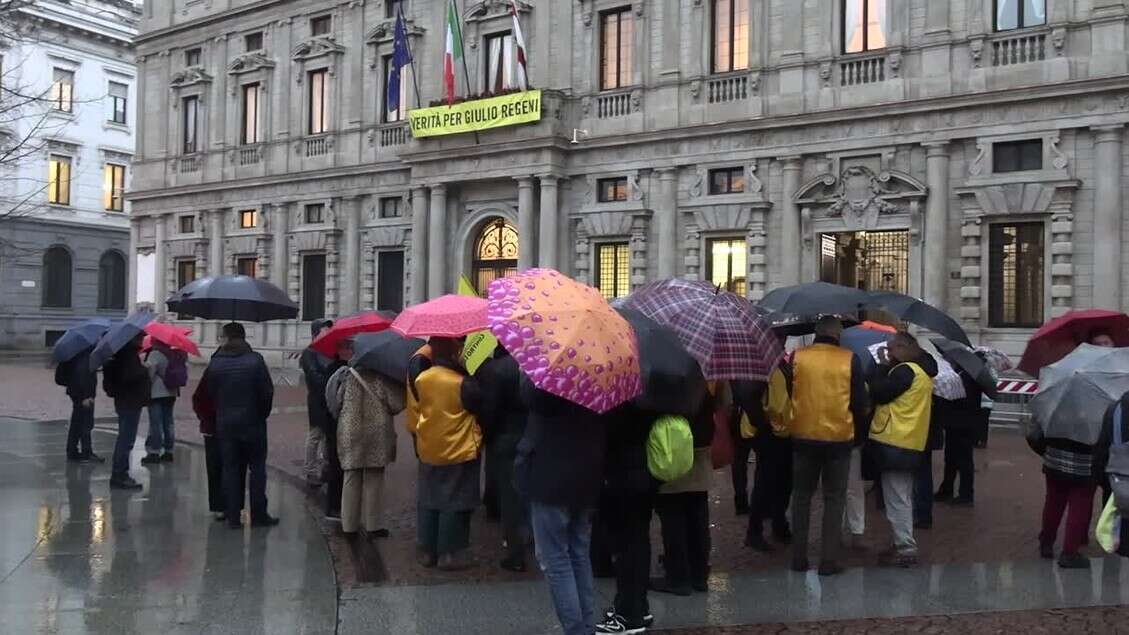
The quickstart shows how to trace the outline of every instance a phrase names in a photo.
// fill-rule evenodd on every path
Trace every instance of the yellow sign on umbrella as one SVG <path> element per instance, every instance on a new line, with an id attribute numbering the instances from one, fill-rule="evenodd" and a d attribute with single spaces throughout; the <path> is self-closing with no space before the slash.
<path id="1" fill-rule="evenodd" d="M 464 365 L 469 373 L 473 375 L 482 364 L 493 355 L 497 345 L 497 339 L 488 331 L 480 331 L 466 336 L 463 352 Z M 460 278 L 458 288 L 458 295 L 480 297 L 464 274 Z"/>

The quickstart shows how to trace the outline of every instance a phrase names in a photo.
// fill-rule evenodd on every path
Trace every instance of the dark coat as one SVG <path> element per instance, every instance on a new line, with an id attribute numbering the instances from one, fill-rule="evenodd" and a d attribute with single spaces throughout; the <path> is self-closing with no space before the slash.
<path id="1" fill-rule="evenodd" d="M 547 505 L 583 509 L 595 507 L 603 481 L 606 451 L 605 418 L 587 409 L 535 388 L 528 379 L 522 378 L 521 397 L 530 413 L 525 433 L 519 444 L 515 467 L 515 479 L 518 491 L 531 501 Z"/>
<path id="2" fill-rule="evenodd" d="M 149 370 L 141 361 L 138 348 L 131 343 L 117 352 L 103 367 L 103 388 L 107 395 L 113 398 L 116 410 L 139 410 L 149 404 L 151 388 Z"/>
<path id="3" fill-rule="evenodd" d="M 265 430 L 267 419 L 272 409 L 274 388 L 268 368 L 262 356 L 256 352 L 243 340 L 229 341 L 214 354 L 205 372 L 207 379 L 207 392 L 215 404 L 217 431 L 222 434 Z"/>
<path id="4" fill-rule="evenodd" d="M 884 364 L 877 367 L 869 382 L 871 398 L 876 405 L 891 403 L 909 390 L 915 377 L 913 370 L 901 364 Z M 900 448 L 877 442 L 871 441 L 867 443 L 867 451 L 879 469 L 886 471 L 897 470 L 916 470 L 922 460 L 924 453 L 904 448 Z M 938 373 L 938 365 L 931 355 L 924 353 L 915 361 L 929 377 L 935 377 Z M 929 450 L 930 446 L 928 442 L 925 449 Z"/>
<path id="5" fill-rule="evenodd" d="M 82 400 L 94 398 L 97 394 L 97 386 L 98 380 L 96 371 L 90 369 L 89 357 L 94 347 L 90 347 L 65 363 L 64 371 L 66 376 L 66 394 L 74 400 Z"/>
<path id="6" fill-rule="evenodd" d="M 303 373 L 307 390 L 307 407 L 309 426 L 313 428 L 326 429 L 331 416 L 325 398 L 326 385 L 331 375 L 330 369 L 334 366 L 333 360 L 307 347 L 302 353 L 299 362 L 299 366 Z"/>
<path id="7" fill-rule="evenodd" d="M 481 412 L 478 419 L 486 444 L 500 442 L 513 452 L 525 430 L 528 412 L 519 395 L 522 374 L 516 361 L 507 353 L 500 353 L 494 358 L 486 361 L 477 371 L 474 376 L 481 391 Z"/>
<path id="8" fill-rule="evenodd" d="M 607 414 L 607 439 L 606 462 L 604 481 L 604 492 L 617 496 L 652 495 L 657 493 L 660 483 L 651 475 L 647 463 L 647 443 L 653 423 L 659 415 L 639 409 L 629 402 Z"/>
<path id="9" fill-rule="evenodd" d="M 933 420 L 945 433 L 970 434 L 975 431 L 981 418 L 981 411 L 982 389 L 965 371 L 957 369 L 962 381 L 966 394 L 965 399 L 951 400 L 934 397 L 934 406 Z"/>

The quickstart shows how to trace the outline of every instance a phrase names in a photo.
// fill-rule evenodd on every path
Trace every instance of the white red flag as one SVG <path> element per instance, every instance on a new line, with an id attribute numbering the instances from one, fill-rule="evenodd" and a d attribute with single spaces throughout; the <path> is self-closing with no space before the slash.
<path id="1" fill-rule="evenodd" d="M 516 62 L 516 87 L 524 91 L 529 89 L 528 81 L 525 43 L 518 16 L 516 0 L 511 0 L 511 4 L 510 9 L 513 20 L 513 35 L 514 51 Z"/>

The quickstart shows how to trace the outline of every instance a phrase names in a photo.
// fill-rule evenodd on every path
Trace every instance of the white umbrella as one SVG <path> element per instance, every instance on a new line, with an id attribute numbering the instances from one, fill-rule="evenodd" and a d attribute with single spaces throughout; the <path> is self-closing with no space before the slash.
<path id="1" fill-rule="evenodd" d="M 1046 438 L 1061 438 L 1092 445 L 1098 440 L 1106 411 L 1111 404 L 1129 391 L 1129 348 L 1108 348 L 1083 344 L 1061 360 L 1041 370 L 1039 391 L 1029 404 L 1034 418 Z"/>

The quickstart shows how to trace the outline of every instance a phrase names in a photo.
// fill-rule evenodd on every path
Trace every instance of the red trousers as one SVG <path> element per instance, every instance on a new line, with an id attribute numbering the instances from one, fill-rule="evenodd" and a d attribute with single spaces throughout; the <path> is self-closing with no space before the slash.
<path id="1" fill-rule="evenodd" d="M 1062 552 L 1069 554 L 1077 553 L 1086 540 L 1088 534 L 1096 485 L 1092 483 L 1070 481 L 1046 475 L 1046 493 L 1041 532 L 1039 538 L 1041 544 L 1054 544 L 1065 511 L 1066 516 Z"/>

